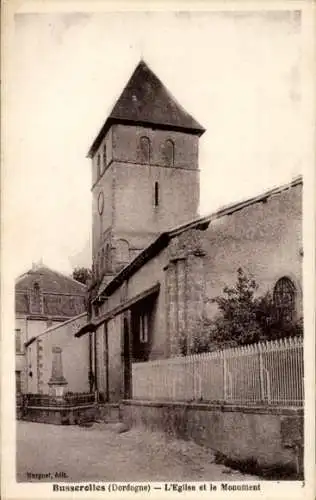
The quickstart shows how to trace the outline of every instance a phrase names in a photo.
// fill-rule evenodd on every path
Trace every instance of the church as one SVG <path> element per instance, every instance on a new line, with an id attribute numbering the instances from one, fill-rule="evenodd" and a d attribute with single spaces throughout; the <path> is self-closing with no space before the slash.
<path id="1" fill-rule="evenodd" d="M 226 206 L 205 217 L 199 217 L 199 140 L 205 129 L 181 107 L 145 62 L 141 60 L 89 150 L 92 165 L 93 241 L 93 281 L 89 291 L 88 322 L 76 332 L 76 337 L 88 335 L 94 354 L 90 359 L 89 369 L 94 375 L 94 387 L 102 401 L 115 402 L 133 397 L 132 382 L 133 364 L 179 356 L 183 339 L 189 353 L 203 316 L 212 318 L 216 312 L 212 301 L 225 287 L 236 282 L 236 270 L 241 267 L 256 278 L 260 294 L 269 291 L 278 299 L 278 307 L 294 320 L 302 317 L 302 191 L 303 179 L 299 177 L 282 186 L 278 186 L 253 198 Z"/>

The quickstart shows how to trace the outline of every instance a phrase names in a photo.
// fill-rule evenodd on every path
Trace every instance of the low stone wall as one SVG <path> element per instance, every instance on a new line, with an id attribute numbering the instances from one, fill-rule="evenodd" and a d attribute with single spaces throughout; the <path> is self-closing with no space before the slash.
<path id="1" fill-rule="evenodd" d="M 71 425 L 94 421 L 98 415 L 98 410 L 95 404 L 92 405 L 68 407 L 49 407 L 29 406 L 26 408 L 17 408 L 17 418 L 22 420 L 60 425 Z"/>
<path id="2" fill-rule="evenodd" d="M 120 405 L 117 403 L 102 403 L 104 404 L 99 403 L 98 406 L 98 416 L 99 418 L 104 420 L 107 422 L 116 422 L 120 420 Z"/>
<path id="3" fill-rule="evenodd" d="M 260 467 L 274 469 L 282 467 L 301 477 L 303 473 L 303 460 L 304 438 L 303 424 L 304 420 L 303 409 L 293 408 L 267 407 L 261 406 L 251 407 L 214 404 L 140 401 L 134 400 L 124 400 L 121 405 L 121 413 L 123 422 L 130 426 L 144 426 L 151 430 L 161 430 L 173 436 L 185 439 L 191 439 L 200 444 L 208 447 L 222 456 L 232 461 L 241 462 L 256 462 Z"/>

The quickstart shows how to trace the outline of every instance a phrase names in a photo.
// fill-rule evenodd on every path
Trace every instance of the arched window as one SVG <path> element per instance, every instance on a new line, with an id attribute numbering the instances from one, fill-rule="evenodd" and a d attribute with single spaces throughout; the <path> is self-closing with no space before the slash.
<path id="1" fill-rule="evenodd" d="M 120 239 L 122 240 L 117 240 L 116 245 L 116 257 L 117 261 L 121 263 L 125 263 L 129 262 L 129 246 L 128 241 Z"/>
<path id="2" fill-rule="evenodd" d="M 293 320 L 295 315 L 295 305 L 296 291 L 294 283 L 290 279 L 286 277 L 281 277 L 277 282 L 274 288 L 273 295 L 273 300 L 276 311 L 277 319 L 282 322 L 288 322 Z"/>
<path id="3" fill-rule="evenodd" d="M 104 143 L 103 148 L 103 152 L 102 163 L 100 175 L 101 174 L 102 176 L 105 171 L 107 163 L 107 154 L 106 143 Z"/>
<path id="4" fill-rule="evenodd" d="M 32 313 L 36 314 L 40 314 L 42 312 L 41 301 L 41 296 L 40 287 L 38 283 L 36 281 L 33 286 L 33 289 L 31 295 L 31 307 Z"/>
<path id="5" fill-rule="evenodd" d="M 100 152 L 97 156 L 97 172 L 98 178 L 101 174 L 101 157 Z"/>
<path id="6" fill-rule="evenodd" d="M 103 148 L 103 163 L 105 167 L 107 163 L 107 152 L 106 143 L 104 143 Z"/>
<path id="7" fill-rule="evenodd" d="M 174 144 L 172 140 L 168 139 L 169 140 L 166 140 L 164 147 L 164 154 L 165 164 L 168 166 L 174 166 L 174 159 L 175 149 Z"/>
<path id="8" fill-rule="evenodd" d="M 145 164 L 149 164 L 150 162 L 150 141 L 148 137 L 144 136 L 140 138 L 138 156 L 139 162 Z"/>
<path id="9" fill-rule="evenodd" d="M 159 206 L 159 183 L 157 182 L 155 182 L 154 187 L 154 206 L 157 207 Z"/>

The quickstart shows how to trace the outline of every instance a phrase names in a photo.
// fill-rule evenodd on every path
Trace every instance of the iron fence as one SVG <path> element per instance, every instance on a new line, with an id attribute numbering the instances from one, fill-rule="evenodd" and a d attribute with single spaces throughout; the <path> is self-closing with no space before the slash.
<path id="1" fill-rule="evenodd" d="M 199 401 L 239 404 L 262 404 L 288 406 L 302 406 L 304 397 L 303 378 L 304 374 L 303 363 L 303 339 L 299 337 L 295 337 L 237 347 L 213 352 L 139 363 L 134 363 L 132 367 L 132 387 L 134 399 L 186 401 Z"/>
<path id="2" fill-rule="evenodd" d="M 20 395 L 17 399 L 17 404 L 25 406 L 40 407 L 52 407 L 67 406 L 71 407 L 76 406 L 83 406 L 95 403 L 95 393 L 66 393 L 61 397 L 57 397 L 45 394 L 35 394 L 27 393 L 29 394 Z"/>

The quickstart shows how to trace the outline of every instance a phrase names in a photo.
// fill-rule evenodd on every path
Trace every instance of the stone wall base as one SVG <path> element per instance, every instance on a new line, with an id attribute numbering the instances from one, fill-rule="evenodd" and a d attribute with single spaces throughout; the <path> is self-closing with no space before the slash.
<path id="1" fill-rule="evenodd" d="M 258 406 L 252 407 L 233 406 L 229 405 L 161 402 L 124 400 L 121 405 L 121 414 L 123 422 L 130 426 L 142 426 L 153 431 L 158 430 L 165 432 L 172 436 L 184 439 L 191 439 L 199 444 L 210 448 L 219 455 L 235 462 L 255 462 L 259 467 L 272 469 L 284 468 L 302 478 L 303 473 L 304 434 L 303 427 L 304 418 L 302 409 Z"/>
<path id="2" fill-rule="evenodd" d="M 99 402 L 98 409 L 98 414 L 99 418 L 104 420 L 107 422 L 118 422 L 120 419 L 120 407 L 119 403 L 110 403 L 100 404 Z"/>
<path id="3" fill-rule="evenodd" d="M 93 422 L 98 416 L 98 410 L 95 404 L 84 406 L 59 408 L 53 407 L 28 407 L 25 409 L 17 411 L 17 418 L 21 420 L 28 421 L 61 425 L 73 425 L 85 422 Z"/>

